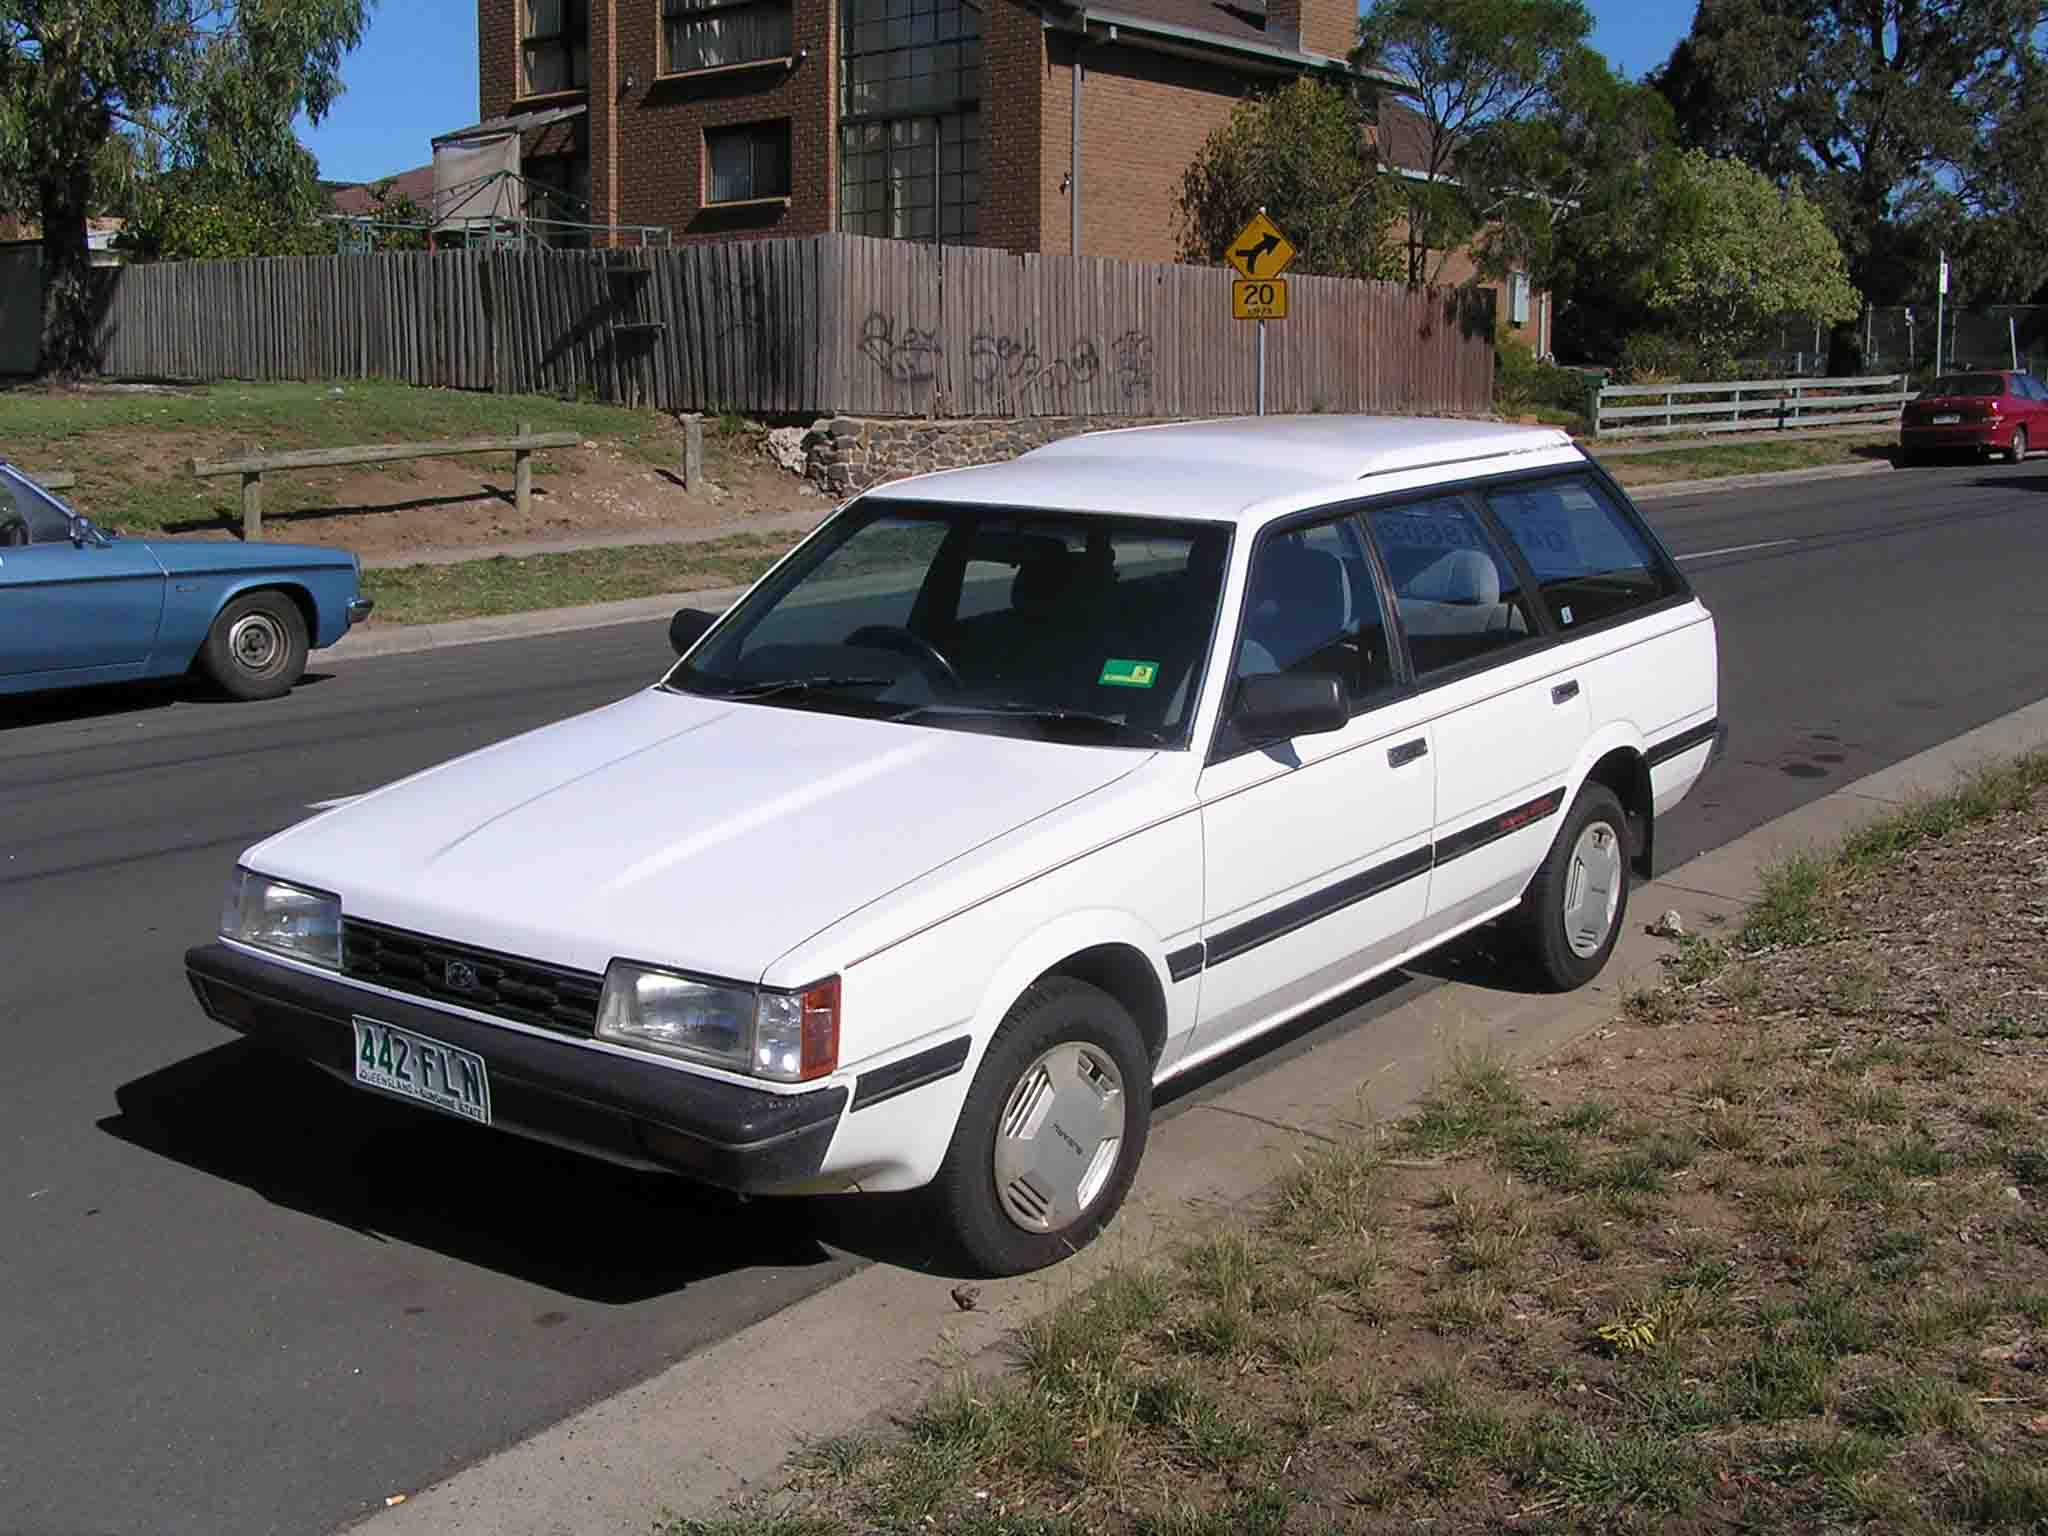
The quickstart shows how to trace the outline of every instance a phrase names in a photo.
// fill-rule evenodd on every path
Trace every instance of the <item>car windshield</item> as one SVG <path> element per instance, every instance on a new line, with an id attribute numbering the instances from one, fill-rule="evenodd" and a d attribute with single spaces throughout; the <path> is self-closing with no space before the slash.
<path id="1" fill-rule="evenodd" d="M 1925 392 L 1930 396 L 1945 397 L 1997 397 L 2006 393 L 2006 382 L 2002 376 L 1994 374 L 1961 374 L 1937 377 Z"/>
<path id="2" fill-rule="evenodd" d="M 1223 524 L 868 499 L 846 510 L 721 621 L 664 683 L 676 691 L 947 728 L 1093 745 L 1184 746 L 1215 624 L 1231 529 Z"/>

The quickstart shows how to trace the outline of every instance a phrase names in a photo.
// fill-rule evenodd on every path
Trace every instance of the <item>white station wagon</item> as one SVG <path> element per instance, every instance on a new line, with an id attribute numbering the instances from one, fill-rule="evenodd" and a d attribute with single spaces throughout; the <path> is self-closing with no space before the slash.
<path id="1" fill-rule="evenodd" d="M 722 616 L 678 613 L 674 670 L 633 696 L 411 776 L 250 848 L 232 877 L 218 941 L 188 953 L 188 975 L 210 1016 L 367 1088 L 462 1118 L 750 1193 L 919 1189 L 972 1268 L 1002 1274 L 1049 1264 L 1090 1239 L 1122 1202 L 1142 1157 L 1155 1086 L 1476 925 L 1506 919 L 1541 985 L 1569 989 L 1602 969 L 1623 921 L 1632 870 L 1647 871 L 1656 820 L 1689 791 L 1719 746 L 1715 623 L 1623 493 L 1559 431 L 1476 422 L 1323 417 L 1176 425 L 1073 437 L 1010 462 L 889 483 L 843 506 Z"/>

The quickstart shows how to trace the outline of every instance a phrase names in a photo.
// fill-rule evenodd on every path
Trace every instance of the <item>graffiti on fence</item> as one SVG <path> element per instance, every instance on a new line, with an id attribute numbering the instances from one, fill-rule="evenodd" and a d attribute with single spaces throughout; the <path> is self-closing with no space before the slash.
<path id="1" fill-rule="evenodd" d="M 1080 338 L 1048 361 L 1042 358 L 1032 333 L 1027 330 L 1020 338 L 978 331 L 969 342 L 970 369 L 975 384 L 1001 398 L 1017 398 L 1040 384 L 1059 394 L 1074 385 L 1092 383 L 1101 372 L 1100 354 L 1093 338 Z"/>
<path id="2" fill-rule="evenodd" d="M 968 339 L 966 364 L 977 410 L 1015 408 L 1041 388 L 1054 398 L 1107 377 L 1124 399 L 1134 401 L 1150 396 L 1153 386 L 1153 339 L 1147 331 L 1130 328 L 1104 347 L 1095 337 L 1081 336 L 1055 352 L 1041 349 L 1032 330 L 1015 335 L 979 330 Z M 925 384 L 938 379 L 945 342 L 940 332 L 903 324 L 887 312 L 872 311 L 863 319 L 858 349 L 883 376 L 900 384 Z"/>
<path id="3" fill-rule="evenodd" d="M 1130 329 L 1118 336 L 1110 345 L 1117 385 L 1122 395 L 1128 399 L 1149 395 L 1153 384 L 1152 364 L 1153 346 L 1150 335 L 1142 330 Z"/>
<path id="4" fill-rule="evenodd" d="M 865 317 L 858 348 L 885 376 L 898 383 L 911 384 L 929 383 L 936 378 L 941 344 L 938 332 L 922 330 L 906 324 L 899 334 L 895 318 L 883 311 L 872 311 Z"/>
<path id="5" fill-rule="evenodd" d="M 753 272 L 742 270 L 736 298 L 727 312 L 719 339 L 735 341 L 743 355 L 749 359 L 760 382 L 780 384 L 783 380 L 785 328 L 780 322 L 780 310 L 771 304 L 762 279 Z"/>

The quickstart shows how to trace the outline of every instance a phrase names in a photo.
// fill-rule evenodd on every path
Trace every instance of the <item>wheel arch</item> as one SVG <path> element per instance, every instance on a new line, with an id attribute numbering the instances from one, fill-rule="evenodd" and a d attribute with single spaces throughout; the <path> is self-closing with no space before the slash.
<path id="1" fill-rule="evenodd" d="M 1655 827 L 1653 785 L 1639 735 L 1618 728 L 1598 735 L 1582 755 L 1583 771 L 1579 774 L 1575 791 L 1594 781 L 1603 784 L 1616 795 L 1628 820 L 1632 871 L 1644 881 L 1653 877 Z"/>
<path id="2" fill-rule="evenodd" d="M 231 587 L 223 593 L 215 609 L 214 620 L 218 620 L 221 612 L 238 599 L 262 592 L 276 592 L 292 600 L 305 626 L 310 649 L 319 634 L 319 615 L 318 606 L 310 590 L 302 584 L 289 578 L 265 575 L 253 577 Z"/>
<path id="3" fill-rule="evenodd" d="M 1172 994 L 1159 938 L 1129 913 L 1102 909 L 1068 914 L 1025 939 L 997 969 L 983 995 L 975 1027 L 978 1057 L 1024 993 L 1035 983 L 1052 976 L 1066 976 L 1094 986 L 1113 997 L 1133 1016 L 1149 1059 L 1156 1068 L 1174 1026 Z"/>

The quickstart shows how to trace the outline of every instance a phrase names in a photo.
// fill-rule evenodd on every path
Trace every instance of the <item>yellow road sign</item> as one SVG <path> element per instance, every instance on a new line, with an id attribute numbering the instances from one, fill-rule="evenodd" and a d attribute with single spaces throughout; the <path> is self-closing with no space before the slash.
<path id="1" fill-rule="evenodd" d="M 1238 279 L 1233 281 L 1232 310 L 1234 318 L 1251 320 L 1286 319 L 1288 315 L 1288 288 L 1285 280 L 1252 280 Z"/>
<path id="2" fill-rule="evenodd" d="M 1246 279 L 1273 279 L 1284 273 L 1296 256 L 1296 249 L 1281 231 L 1264 213 L 1260 212 L 1254 216 L 1226 249 L 1226 260 Z"/>

